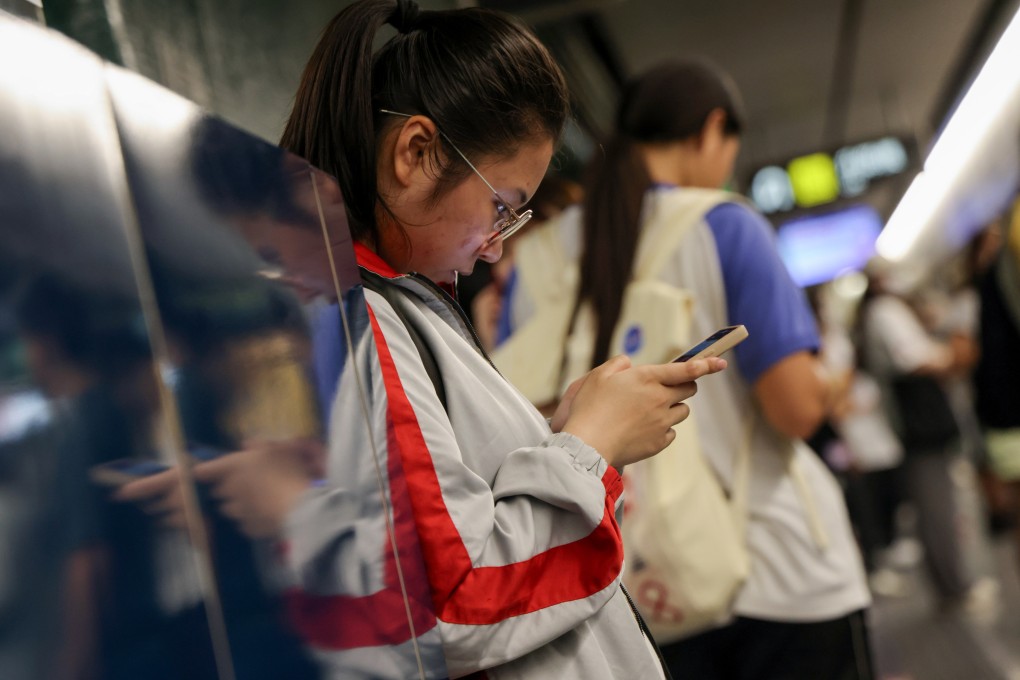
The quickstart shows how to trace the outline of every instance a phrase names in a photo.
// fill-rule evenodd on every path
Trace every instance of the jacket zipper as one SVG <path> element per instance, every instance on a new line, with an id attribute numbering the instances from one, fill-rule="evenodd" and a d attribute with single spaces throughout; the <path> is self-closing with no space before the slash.
<path id="1" fill-rule="evenodd" d="M 647 639 L 654 650 L 661 666 L 665 680 L 673 680 L 664 658 L 658 645 L 647 626 L 644 620 L 621 580 L 620 588 L 626 599 L 631 609 L 642 635 Z"/>

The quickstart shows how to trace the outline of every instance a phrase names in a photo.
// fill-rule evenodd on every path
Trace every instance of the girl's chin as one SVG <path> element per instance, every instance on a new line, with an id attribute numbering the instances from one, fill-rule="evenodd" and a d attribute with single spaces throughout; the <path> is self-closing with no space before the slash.
<path id="1" fill-rule="evenodd" d="M 456 270 L 452 271 L 438 272 L 428 277 L 434 282 L 441 284 L 452 284 L 456 282 L 458 274 Z"/>

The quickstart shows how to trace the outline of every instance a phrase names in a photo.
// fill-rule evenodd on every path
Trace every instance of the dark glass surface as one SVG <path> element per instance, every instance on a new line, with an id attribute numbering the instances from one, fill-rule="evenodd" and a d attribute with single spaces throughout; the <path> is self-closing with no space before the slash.
<path id="1" fill-rule="evenodd" d="M 103 64 L 88 52 L 33 25 L 0 14 L 0 128 L 0 312 L 0 678 L 168 677 L 174 661 L 198 660 L 209 632 L 199 624 L 181 628 L 180 618 L 204 611 L 203 584 L 192 542 L 184 530 L 162 530 L 158 517 L 135 504 L 117 501 L 119 461 L 127 458 L 139 464 L 173 461 L 166 437 L 167 423 L 132 259 L 130 213 L 118 142 L 105 88 Z M 196 649 L 194 653 L 176 656 L 173 649 Z"/>
<path id="2" fill-rule="evenodd" d="M 365 411 L 367 376 L 375 367 L 374 343 L 339 189 L 334 180 L 301 160 L 240 131 L 142 78 L 109 65 L 54 34 L 0 14 L 0 60 L 25 66 L 0 71 L 0 330 L 0 678 L 381 678 L 446 677 L 436 625 L 398 456 L 388 458 Z"/>

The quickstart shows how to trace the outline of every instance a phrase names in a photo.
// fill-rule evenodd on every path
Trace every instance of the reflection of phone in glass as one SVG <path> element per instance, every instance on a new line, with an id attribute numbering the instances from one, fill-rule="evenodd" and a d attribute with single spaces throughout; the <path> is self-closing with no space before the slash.
<path id="1" fill-rule="evenodd" d="M 735 346 L 748 337 L 748 333 L 744 325 L 736 325 L 720 329 L 704 340 L 673 360 L 675 362 L 685 362 L 691 360 L 719 356 Z"/>
<path id="2" fill-rule="evenodd" d="M 95 466 L 89 470 L 90 477 L 94 483 L 105 486 L 117 487 L 135 480 L 162 472 L 171 469 L 171 465 L 155 460 L 135 458 L 122 458 Z M 209 461 L 227 453 L 222 449 L 202 444 L 191 444 L 188 451 L 196 463 Z"/>
<path id="3" fill-rule="evenodd" d="M 219 448 L 201 444 L 191 444 L 188 450 L 189 454 L 194 458 L 196 462 L 207 462 L 215 459 L 228 452 Z"/>
<path id="4" fill-rule="evenodd" d="M 125 458 L 111 461 L 92 467 L 89 472 L 90 478 L 94 483 L 104 486 L 117 487 L 135 480 L 169 470 L 170 466 L 159 461 Z"/>

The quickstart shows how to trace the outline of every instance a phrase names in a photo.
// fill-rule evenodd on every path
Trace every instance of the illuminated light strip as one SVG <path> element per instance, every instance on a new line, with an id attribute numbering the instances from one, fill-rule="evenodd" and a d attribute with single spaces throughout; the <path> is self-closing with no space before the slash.
<path id="1" fill-rule="evenodd" d="M 904 259 L 928 223 L 933 219 L 940 205 L 939 196 L 943 196 L 949 185 L 944 182 L 937 182 L 938 178 L 922 171 L 914 178 L 876 242 L 876 250 L 884 259 L 895 262 Z"/>
<path id="2" fill-rule="evenodd" d="M 878 253 L 887 260 L 897 262 L 906 258 L 934 217 L 942 202 L 971 160 L 981 141 L 993 128 L 1002 112 L 1020 87 L 1020 10 L 1007 28 L 935 144 L 924 164 L 924 171 L 916 177 L 896 208 L 877 243 Z"/>

